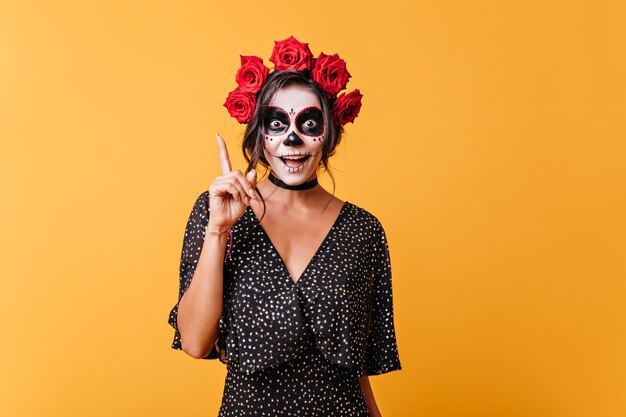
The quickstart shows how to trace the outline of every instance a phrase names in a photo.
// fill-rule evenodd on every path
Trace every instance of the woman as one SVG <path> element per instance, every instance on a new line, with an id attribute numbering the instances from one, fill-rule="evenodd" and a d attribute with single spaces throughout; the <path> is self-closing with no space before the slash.
<path id="1" fill-rule="evenodd" d="M 242 146 L 248 165 L 247 174 L 232 169 L 224 140 L 217 134 L 222 172 L 196 200 L 187 224 L 181 259 L 179 301 L 170 312 L 169 323 L 176 329 L 172 346 L 196 358 L 219 359 L 228 366 L 219 416 L 380 416 L 367 376 L 401 369 L 395 337 L 389 251 L 384 230 L 377 218 L 366 210 L 334 196 L 316 182 L 319 169 L 328 169 L 328 161 L 340 140 L 345 122 L 353 121 L 360 108 L 360 91 L 337 97 L 350 76 L 338 55 L 313 58 L 307 46 L 291 37 L 276 43 L 271 60 L 275 71 L 270 74 L 259 57 L 242 57 L 242 65 L 237 75 L 238 88 L 230 93 L 225 105 L 239 123 L 248 123 Z M 270 171 L 268 178 L 256 182 L 256 165 L 260 164 Z"/>

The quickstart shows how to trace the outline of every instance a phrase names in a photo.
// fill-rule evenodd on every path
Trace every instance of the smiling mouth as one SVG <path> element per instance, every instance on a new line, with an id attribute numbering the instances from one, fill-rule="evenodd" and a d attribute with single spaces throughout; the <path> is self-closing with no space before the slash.
<path id="1" fill-rule="evenodd" d="M 298 155 L 290 156 L 277 156 L 284 164 L 284 165 L 288 167 L 288 168 L 297 169 L 303 165 L 311 156 L 310 154 L 302 156 Z"/>

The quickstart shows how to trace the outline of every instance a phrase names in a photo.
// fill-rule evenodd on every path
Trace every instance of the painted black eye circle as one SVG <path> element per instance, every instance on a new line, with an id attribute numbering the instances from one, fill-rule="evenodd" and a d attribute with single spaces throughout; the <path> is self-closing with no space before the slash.
<path id="1" fill-rule="evenodd" d="M 276 130 L 280 130 L 280 129 L 284 128 L 285 124 L 280 121 L 276 119 L 272 119 L 269 123 L 269 127 Z"/>

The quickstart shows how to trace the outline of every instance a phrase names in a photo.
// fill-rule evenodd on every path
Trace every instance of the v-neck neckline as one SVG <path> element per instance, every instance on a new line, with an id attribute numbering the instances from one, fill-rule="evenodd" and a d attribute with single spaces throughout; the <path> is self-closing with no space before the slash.
<path id="1" fill-rule="evenodd" d="M 261 230 L 261 233 L 269 245 L 271 250 L 278 259 L 284 272 L 286 273 L 288 280 L 295 288 L 305 276 L 307 272 L 319 255 L 322 249 L 330 238 L 333 233 L 336 229 L 344 215 L 344 213 L 350 203 L 346 200 L 342 205 L 338 214 L 333 223 L 315 252 L 296 281 L 295 282 L 289 271 L 283 258 L 256 216 L 250 205 L 247 207 L 247 211 L 249 211 L 253 219 Z"/>

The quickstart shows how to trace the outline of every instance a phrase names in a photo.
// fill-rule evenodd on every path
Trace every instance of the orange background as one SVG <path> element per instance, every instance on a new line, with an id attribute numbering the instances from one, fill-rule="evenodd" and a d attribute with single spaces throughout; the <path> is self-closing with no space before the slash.
<path id="1" fill-rule="evenodd" d="M 0 86 L 1 292 L 0 414 L 4 416 L 217 416 L 226 369 L 218 361 L 199 361 L 170 348 L 173 332 L 166 319 L 177 298 L 179 260 L 185 223 L 194 201 L 219 172 L 215 131 L 226 137 L 234 167 L 244 168 L 239 148 L 243 129 L 221 106 L 234 84 L 240 54 L 269 58 L 274 42 L 292 35 L 309 44 L 314 54 L 338 52 L 353 75 L 347 89 L 359 88 L 364 95 L 362 110 L 331 162 L 337 181 L 336 196 L 362 206 L 380 218 L 388 233 L 392 259 L 397 334 L 403 370 L 370 378 L 383 416 L 470 417 L 616 417 L 626 415 L 626 148 L 623 116 L 626 110 L 626 9 L 621 1 L 451 1 L 319 2 L 23 1 L 1 0 L 0 5 Z"/>

